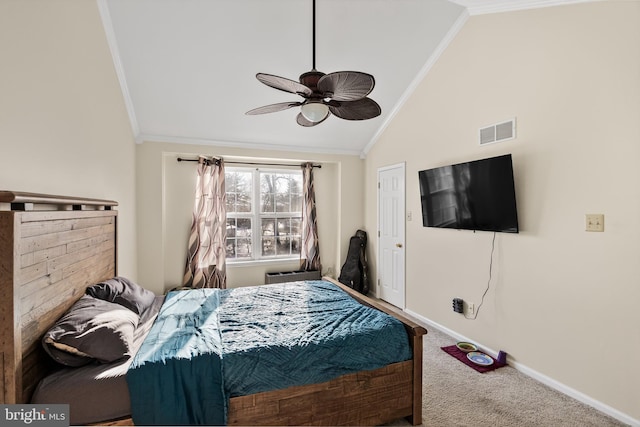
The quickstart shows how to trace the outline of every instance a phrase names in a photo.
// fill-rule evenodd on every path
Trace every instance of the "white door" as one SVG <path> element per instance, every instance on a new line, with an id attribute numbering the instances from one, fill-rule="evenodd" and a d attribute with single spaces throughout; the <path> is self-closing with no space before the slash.
<path id="1" fill-rule="evenodd" d="M 378 281 L 377 295 L 382 299 L 402 309 L 405 309 L 405 167 L 405 163 L 378 169 L 378 228 L 379 232 L 378 243 Z"/>

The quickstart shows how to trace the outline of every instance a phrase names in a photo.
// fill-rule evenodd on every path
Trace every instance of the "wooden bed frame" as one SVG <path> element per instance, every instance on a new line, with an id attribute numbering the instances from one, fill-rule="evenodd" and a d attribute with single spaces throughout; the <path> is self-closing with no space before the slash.
<path id="1" fill-rule="evenodd" d="M 54 368 L 54 364 L 41 348 L 40 338 L 70 306 L 83 295 L 86 287 L 117 275 L 117 214 L 115 201 L 4 191 L 0 191 L 0 335 L 2 349 L 0 379 L 4 386 L 0 404 L 28 403 L 38 382 Z M 392 364 L 376 370 L 349 374 L 327 382 L 231 398 L 228 413 L 228 425 L 377 425 L 404 417 L 414 425 L 422 424 L 422 336 L 427 332 L 423 327 L 371 298 L 360 294 L 332 279 L 324 278 L 336 284 L 362 303 L 388 313 L 404 323 L 413 351 L 413 360 Z M 131 418 L 104 422 L 99 425 L 133 425 Z"/>

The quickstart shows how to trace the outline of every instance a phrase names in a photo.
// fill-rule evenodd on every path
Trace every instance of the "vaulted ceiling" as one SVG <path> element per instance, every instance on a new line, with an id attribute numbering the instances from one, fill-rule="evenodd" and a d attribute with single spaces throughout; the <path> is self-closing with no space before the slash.
<path id="1" fill-rule="evenodd" d="M 475 14 L 575 2 L 579 0 L 316 0 L 316 68 L 326 73 L 345 70 L 366 72 L 375 76 L 376 85 L 370 96 L 382 107 L 382 114 L 374 119 L 359 121 L 346 121 L 333 116 L 315 127 L 302 127 L 295 123 L 299 108 L 256 116 L 245 115 L 246 111 L 268 104 L 303 100 L 299 96 L 274 89 L 259 82 L 254 76 L 259 72 L 277 75 L 298 81 L 299 75 L 312 69 L 312 0 L 97 0 L 137 141 L 159 141 L 364 155 L 469 16 Z"/>

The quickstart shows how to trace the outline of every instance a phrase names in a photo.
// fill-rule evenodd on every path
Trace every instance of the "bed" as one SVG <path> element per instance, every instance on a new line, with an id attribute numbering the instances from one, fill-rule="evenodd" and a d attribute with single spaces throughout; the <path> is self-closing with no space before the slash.
<path id="1" fill-rule="evenodd" d="M 117 202 L 110 201 L 8 192 L 0 192 L 0 286 L 4 297 L 0 307 L 2 312 L 3 362 L 4 403 L 30 403 L 35 388 L 45 378 L 49 378 L 56 366 L 41 348 L 40 340 L 57 319 L 83 296 L 87 286 L 116 277 L 116 248 Z M 411 359 L 374 369 L 347 374 L 323 382 L 296 386 L 229 398 L 228 425 L 376 425 L 406 416 L 413 425 L 422 423 L 422 335 L 427 332 L 420 326 L 387 308 L 383 305 L 332 280 L 326 279 L 362 304 L 389 313 L 401 322 L 411 348 Z M 132 425 L 132 420 L 126 413 L 107 415 L 95 422 L 101 425 Z M 147 313 L 147 328 L 155 313 Z M 83 254 L 66 253 L 74 248 Z"/>

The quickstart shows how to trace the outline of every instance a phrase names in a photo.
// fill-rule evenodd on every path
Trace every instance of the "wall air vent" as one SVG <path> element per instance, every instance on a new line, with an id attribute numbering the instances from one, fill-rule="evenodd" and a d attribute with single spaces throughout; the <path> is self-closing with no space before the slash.
<path id="1" fill-rule="evenodd" d="M 516 134 L 516 119 L 514 118 L 507 121 L 485 127 L 479 130 L 479 143 L 482 145 L 514 139 Z"/>

